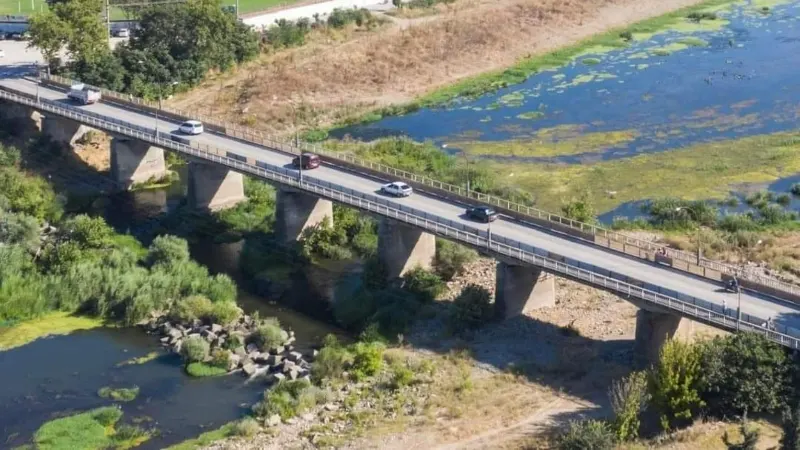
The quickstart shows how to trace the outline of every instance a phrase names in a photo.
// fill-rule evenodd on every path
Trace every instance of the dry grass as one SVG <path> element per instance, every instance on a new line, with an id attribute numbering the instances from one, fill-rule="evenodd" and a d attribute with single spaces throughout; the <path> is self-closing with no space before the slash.
<path id="1" fill-rule="evenodd" d="M 377 31 L 351 34 L 342 40 L 318 38 L 310 45 L 269 55 L 217 80 L 211 80 L 193 92 L 179 97 L 172 102 L 182 109 L 205 110 L 235 122 L 245 121 L 258 128 L 282 131 L 288 129 L 292 121 L 292 103 L 305 102 L 318 112 L 317 121 L 326 124 L 381 106 L 411 100 L 416 96 L 459 79 L 512 65 L 521 58 L 570 44 L 607 29 L 627 24 L 698 2 L 694 0 L 638 1 L 628 0 L 463 0 L 443 13 L 423 20 L 415 26 L 387 26 Z"/>

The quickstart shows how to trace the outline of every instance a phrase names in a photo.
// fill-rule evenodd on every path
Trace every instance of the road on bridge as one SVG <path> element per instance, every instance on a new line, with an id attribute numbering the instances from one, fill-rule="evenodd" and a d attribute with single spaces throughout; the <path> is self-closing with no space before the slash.
<path id="1" fill-rule="evenodd" d="M 492 234 L 518 241 L 547 251 L 613 271 L 641 281 L 711 302 L 720 307 L 725 303 L 730 311 L 737 307 L 737 294 L 724 292 L 719 284 L 642 260 L 636 259 L 527 224 L 505 217 L 491 225 Z M 742 295 L 742 312 L 763 319 L 772 318 L 776 323 L 800 330 L 800 306 L 768 297 L 762 297 L 745 291 Z M 208 132 L 190 139 L 246 157 L 254 158 L 271 165 L 288 167 L 291 162 L 291 156 L 253 144 L 249 144 L 221 135 Z M 465 205 L 417 192 L 410 197 L 390 201 L 424 211 L 476 228 L 487 227 L 469 220 L 464 215 Z M 313 178 L 337 184 L 367 194 L 376 194 L 384 182 L 331 166 L 323 166 L 307 174 L 307 178 Z M 151 129 L 155 128 L 155 117 L 102 102 L 80 108 L 99 114 Z M 37 92 L 36 84 L 27 79 L 0 79 L 0 85 L 33 95 Z M 42 86 L 37 89 L 41 98 L 69 104 L 63 92 Z M 158 118 L 158 129 L 162 132 L 177 130 L 178 123 Z"/>

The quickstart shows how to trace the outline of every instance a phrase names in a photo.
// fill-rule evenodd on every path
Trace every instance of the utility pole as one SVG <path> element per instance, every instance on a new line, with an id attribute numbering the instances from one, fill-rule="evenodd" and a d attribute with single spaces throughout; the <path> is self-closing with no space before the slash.
<path id="1" fill-rule="evenodd" d="M 240 16 L 239 13 L 239 0 L 236 0 L 236 5 L 235 3 L 236 12 L 235 10 L 237 20 L 238 20 Z"/>
<path id="2" fill-rule="evenodd" d="M 105 0 L 105 10 L 107 33 L 107 38 L 109 49 L 111 49 L 111 34 L 110 11 L 110 5 L 109 0 Z"/>

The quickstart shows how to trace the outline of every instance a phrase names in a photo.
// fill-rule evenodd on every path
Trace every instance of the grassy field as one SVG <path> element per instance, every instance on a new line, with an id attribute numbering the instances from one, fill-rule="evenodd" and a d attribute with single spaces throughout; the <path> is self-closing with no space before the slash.
<path id="1" fill-rule="evenodd" d="M 535 195 L 537 207 L 556 212 L 564 202 L 588 192 L 598 212 L 602 213 L 628 201 L 668 197 L 691 199 L 725 199 L 736 183 L 766 183 L 800 172 L 800 135 L 789 133 L 779 133 L 735 140 L 701 144 L 669 151 L 580 165 L 493 163 L 496 173 L 506 174 L 505 181 L 528 190 Z"/>
<path id="2" fill-rule="evenodd" d="M 7 15 L 29 15 L 47 9 L 47 3 L 43 0 L 0 0 L 0 16 Z M 239 6 L 241 14 L 246 14 L 253 13 L 281 6 L 289 6 L 302 0 L 239 0 Z M 116 8 L 112 8 L 112 20 L 124 20 L 129 18 L 122 9 Z M 236 0 L 223 0 L 222 5 L 236 5 Z"/>
<path id="3" fill-rule="evenodd" d="M 26 321 L 6 328 L 0 328 L 0 351 L 24 345 L 37 339 L 49 335 L 68 334 L 74 331 L 90 329 L 102 326 L 102 321 L 98 319 L 72 315 L 64 312 L 54 312 L 33 320 Z"/>

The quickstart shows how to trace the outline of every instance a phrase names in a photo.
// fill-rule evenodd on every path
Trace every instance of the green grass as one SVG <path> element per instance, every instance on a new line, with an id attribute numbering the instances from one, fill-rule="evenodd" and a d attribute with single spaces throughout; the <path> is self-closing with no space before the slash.
<path id="1" fill-rule="evenodd" d="M 197 437 L 169 447 L 165 450 L 193 450 L 205 447 L 214 442 L 233 435 L 235 423 L 228 423 L 217 429 L 202 434 Z"/>
<path id="2" fill-rule="evenodd" d="M 102 320 L 83 316 L 77 316 L 64 312 L 54 312 L 35 319 L 24 321 L 10 327 L 0 328 L 0 350 L 5 350 L 24 345 L 40 338 L 50 335 L 57 335 L 68 334 L 78 330 L 85 330 L 103 326 Z"/>
<path id="3" fill-rule="evenodd" d="M 34 433 L 34 441 L 38 450 L 97 450 L 110 448 L 121 449 L 131 448 L 149 439 L 150 433 L 131 426 L 115 426 L 124 413 L 117 407 L 104 407 L 78 414 L 53 420 L 45 423 Z"/>
<path id="4" fill-rule="evenodd" d="M 588 153 L 594 153 L 621 146 L 633 141 L 639 134 L 634 130 L 625 130 L 579 134 L 580 126 L 567 126 L 539 129 L 531 139 L 521 139 L 506 141 L 480 141 L 450 142 L 449 144 L 469 154 L 476 155 L 522 156 L 531 157 L 550 157 Z"/>
<path id="5" fill-rule="evenodd" d="M 227 373 L 225 369 L 218 367 L 213 366 L 200 362 L 195 362 L 187 365 L 186 370 L 187 374 L 194 377 L 206 377 L 223 375 Z"/>
<path id="6" fill-rule="evenodd" d="M 135 386 L 131 388 L 112 388 L 108 386 L 98 389 L 98 395 L 103 398 L 107 399 L 111 399 L 115 401 L 122 401 L 126 402 L 134 400 L 138 396 L 139 392 L 139 387 Z"/>
<path id="7" fill-rule="evenodd" d="M 588 192 L 598 212 L 605 212 L 625 202 L 646 199 L 672 197 L 693 200 L 727 198 L 732 185 L 739 183 L 760 183 L 769 182 L 800 172 L 800 134 L 777 133 L 734 140 L 700 144 L 664 152 L 640 155 L 629 158 L 577 165 L 493 163 L 493 172 L 505 174 L 505 182 L 512 183 L 533 193 L 537 200 L 537 206 L 550 211 L 557 211 L 564 201 Z"/>
<path id="8" fill-rule="evenodd" d="M 143 364 L 158 358 L 161 354 L 160 352 L 154 351 L 140 357 L 136 357 L 122 362 L 115 366 L 120 367 L 128 365 L 136 365 Z"/>

